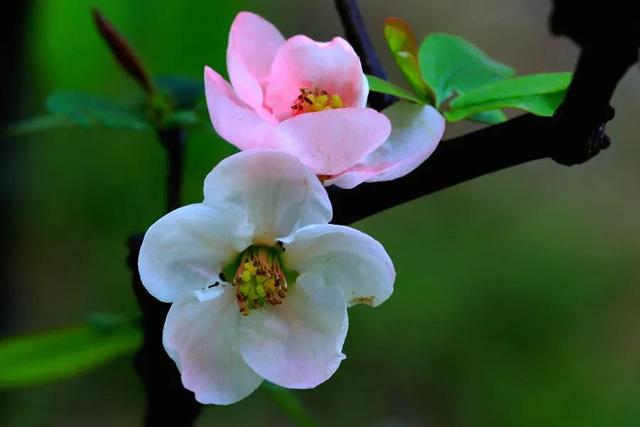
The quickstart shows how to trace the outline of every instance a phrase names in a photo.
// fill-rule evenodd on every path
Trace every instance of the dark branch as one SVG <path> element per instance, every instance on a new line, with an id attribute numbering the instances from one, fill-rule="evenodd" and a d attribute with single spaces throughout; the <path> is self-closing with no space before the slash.
<path id="1" fill-rule="evenodd" d="M 486 128 L 467 135 L 442 142 L 432 156 L 413 172 L 402 178 L 386 182 L 363 184 L 350 191 L 331 186 L 329 192 L 334 211 L 333 222 L 337 224 L 348 224 L 403 203 L 471 179 L 512 166 L 548 156 L 550 142 L 542 136 L 547 133 L 550 120 L 530 115 L 526 115 L 499 125 Z"/>
<path id="2" fill-rule="evenodd" d="M 347 39 L 361 59 L 364 72 L 386 80 L 387 77 L 370 39 L 364 22 L 358 7 L 356 0 L 335 0 L 335 4 L 345 31 L 346 40 Z M 370 92 L 368 101 L 371 107 L 379 111 L 393 103 L 394 98 L 388 95 L 374 92 Z"/>
<path id="3" fill-rule="evenodd" d="M 431 157 L 411 174 L 395 181 L 362 185 L 352 190 L 330 189 L 329 193 L 334 207 L 334 223 L 347 224 L 417 198 L 483 175 L 537 159 L 551 158 L 561 164 L 570 165 L 585 162 L 610 144 L 604 132 L 605 123 L 613 117 L 613 111 L 608 104 L 617 84 L 631 66 L 638 61 L 638 39 L 628 38 L 614 42 L 609 39 L 599 43 L 593 42 L 585 45 L 578 62 L 573 81 L 563 104 L 552 118 L 547 118 L 525 115 L 502 124 L 486 128 L 461 137 L 443 141 Z M 359 34 L 347 29 L 347 34 Z M 356 2 L 348 2 L 354 9 Z M 601 26 L 601 31 L 606 33 L 606 29 Z M 608 24 L 615 27 L 615 21 Z M 577 19 L 578 14 L 571 17 Z"/>
<path id="4" fill-rule="evenodd" d="M 170 305 L 159 301 L 148 293 L 141 282 L 138 268 L 138 257 L 142 239 L 141 235 L 130 238 L 128 264 L 132 274 L 132 286 L 142 313 L 143 344 L 137 353 L 135 363 L 137 371 L 143 382 L 147 401 L 144 426 L 155 427 L 170 425 L 183 426 L 187 427 L 193 425 L 201 407 L 195 399 L 193 394 L 182 386 L 180 374 L 175 364 L 167 354 L 162 343 L 163 327 Z M 181 189 L 186 130 L 174 129 L 159 130 L 157 135 L 165 150 L 167 158 L 166 196 L 167 212 L 172 211 L 181 205 Z"/>
<path id="5" fill-rule="evenodd" d="M 175 128 L 159 130 L 157 136 L 165 149 L 167 160 L 166 194 L 167 212 L 174 210 L 181 205 L 181 191 L 183 172 L 183 167 L 186 133 L 185 129 Z"/>
<path id="6" fill-rule="evenodd" d="M 132 286 L 142 312 L 143 344 L 136 356 L 135 363 L 136 369 L 143 382 L 146 398 L 146 407 L 144 425 L 148 427 L 175 426 L 192 426 L 202 406 L 195 400 L 193 393 L 184 388 L 181 382 L 180 374 L 174 362 L 170 358 L 163 347 L 162 335 L 164 322 L 171 304 L 161 302 L 147 292 L 141 282 L 137 267 L 139 252 L 143 236 L 139 235 L 130 238 L 128 264 L 132 272 Z"/>
<path id="7" fill-rule="evenodd" d="M 640 10 L 635 2 L 624 0 L 590 1 L 562 0 L 551 0 L 555 4 L 550 16 L 550 27 L 553 34 L 566 36 L 570 38 L 577 44 L 585 48 L 591 46 L 606 45 L 615 50 L 618 43 L 630 43 L 637 46 L 640 42 Z"/>

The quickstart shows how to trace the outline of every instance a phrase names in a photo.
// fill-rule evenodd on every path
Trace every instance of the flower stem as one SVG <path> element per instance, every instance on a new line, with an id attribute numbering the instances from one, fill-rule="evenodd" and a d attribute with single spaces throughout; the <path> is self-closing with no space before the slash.
<path id="1" fill-rule="evenodd" d="M 158 130 L 157 134 L 160 141 L 165 149 L 167 160 L 166 195 L 166 208 L 167 212 L 174 210 L 181 205 L 181 189 L 182 183 L 185 142 L 187 134 L 186 130 L 181 128 L 170 128 L 166 129 Z"/>
<path id="2" fill-rule="evenodd" d="M 183 387 L 178 369 L 163 347 L 162 338 L 163 327 L 167 313 L 171 304 L 161 302 L 147 292 L 142 284 L 137 267 L 140 247 L 142 243 L 142 235 L 137 235 L 129 238 L 129 250 L 128 265 L 132 272 L 132 286 L 142 313 L 143 343 L 135 358 L 135 367 L 143 383 L 146 397 L 146 407 L 144 421 L 144 426 L 149 427 L 176 426 L 188 427 L 193 425 L 201 409 L 201 405 L 195 399 L 193 393 Z"/>
<path id="3" fill-rule="evenodd" d="M 142 284 L 138 269 L 138 257 L 143 235 L 135 235 L 129 239 L 129 250 L 128 265 L 132 273 L 132 286 L 142 314 L 141 319 L 143 331 L 143 343 L 135 357 L 135 366 L 144 386 L 146 398 L 146 407 L 144 421 L 145 427 L 159 427 L 169 425 L 189 427 L 193 425 L 202 407 L 195 399 L 193 393 L 185 389 L 182 384 L 179 371 L 164 349 L 162 342 L 163 327 L 170 305 L 159 301 L 149 294 Z M 166 208 L 168 212 L 178 208 L 181 202 L 181 190 L 186 131 L 180 128 L 158 129 L 157 135 L 165 150 L 167 159 L 166 198 Z"/>
<path id="4" fill-rule="evenodd" d="M 269 396 L 282 410 L 286 414 L 296 427 L 317 427 L 317 425 L 305 408 L 301 400 L 290 390 L 265 381 L 262 385 L 262 389 L 266 391 Z"/>

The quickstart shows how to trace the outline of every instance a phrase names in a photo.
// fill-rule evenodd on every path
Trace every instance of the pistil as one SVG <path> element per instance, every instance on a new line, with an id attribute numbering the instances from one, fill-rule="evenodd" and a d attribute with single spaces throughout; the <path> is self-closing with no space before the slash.
<path id="1" fill-rule="evenodd" d="M 281 266 L 279 253 L 277 248 L 262 246 L 251 246 L 242 253 L 240 263 L 233 279 L 233 284 L 236 290 L 237 303 L 243 315 L 248 315 L 251 310 L 261 308 L 266 304 L 275 305 L 281 304 L 287 293 L 288 289 L 286 277 Z"/>

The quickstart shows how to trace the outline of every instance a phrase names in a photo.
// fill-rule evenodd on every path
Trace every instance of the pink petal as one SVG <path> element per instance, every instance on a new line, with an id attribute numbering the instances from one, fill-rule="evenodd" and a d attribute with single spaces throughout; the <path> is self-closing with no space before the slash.
<path id="1" fill-rule="evenodd" d="M 398 102 L 382 112 L 390 119 L 392 126 L 392 131 L 389 139 L 376 150 L 348 171 L 324 182 L 327 185 L 336 185 L 343 188 L 352 188 L 363 182 L 389 181 L 403 176 L 411 172 L 421 164 L 432 154 L 442 137 L 445 126 L 444 118 L 433 107 L 426 105 L 420 105 L 404 102 Z"/>
<path id="2" fill-rule="evenodd" d="M 316 42 L 305 36 L 300 35 L 291 38 L 280 48 L 273 62 L 270 81 L 265 94 L 265 105 L 271 109 L 278 120 L 284 120 L 292 115 L 291 107 L 295 102 L 301 88 L 315 88 L 339 95 L 346 107 L 365 107 L 368 86 L 363 80 L 364 76 L 359 58 L 351 46 L 344 40 L 338 37 L 327 43 Z"/>
<path id="3" fill-rule="evenodd" d="M 205 88 L 207 103 L 213 127 L 220 136 L 240 149 L 264 148 L 263 140 L 273 127 L 272 124 L 258 116 L 256 112 L 237 97 L 229 84 L 217 73 L 209 67 L 205 67 Z"/>
<path id="4" fill-rule="evenodd" d="M 237 402 L 250 394 L 261 384 L 262 380 L 243 360 L 238 352 L 237 335 L 240 314 L 235 299 L 235 292 L 229 286 L 219 298 L 206 301 L 199 301 L 194 298 L 181 300 L 172 305 L 167 316 L 163 332 L 163 341 L 166 351 L 179 368 L 184 387 L 194 392 L 197 400 L 202 403 L 223 405 Z"/>
<path id="5" fill-rule="evenodd" d="M 227 53 L 227 66 L 230 80 L 236 93 L 240 99 L 255 108 L 261 107 L 263 103 L 263 84 L 269 77 L 273 61 L 279 48 L 284 44 L 285 40 L 276 27 L 258 15 L 248 12 L 240 12 L 233 21 L 230 32 Z"/>
<path id="6" fill-rule="evenodd" d="M 317 275 L 301 275 L 279 306 L 267 306 L 261 310 L 255 310 L 240 319 L 238 343 L 242 358 L 256 373 L 271 382 L 287 388 L 312 388 L 327 380 L 337 369 L 340 363 L 345 357 L 342 350 L 348 327 L 346 306 L 340 288 L 327 286 Z"/>
<path id="7" fill-rule="evenodd" d="M 293 154 L 318 175 L 335 175 L 343 172 L 354 165 L 376 149 L 387 139 L 391 130 L 390 122 L 385 116 L 372 109 L 358 108 L 342 108 L 298 115 L 282 122 L 274 128 L 273 132 L 267 139 L 271 144 L 279 149 Z"/>

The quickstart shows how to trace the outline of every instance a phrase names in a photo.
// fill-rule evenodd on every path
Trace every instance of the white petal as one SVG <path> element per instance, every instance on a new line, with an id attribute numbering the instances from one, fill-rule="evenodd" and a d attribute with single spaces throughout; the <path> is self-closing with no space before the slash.
<path id="1" fill-rule="evenodd" d="M 147 290 L 155 297 L 164 302 L 171 302 L 177 300 L 186 293 L 205 288 L 219 280 L 219 275 L 225 264 L 231 260 L 233 256 L 251 243 L 250 230 L 239 218 L 243 218 L 232 207 L 227 209 L 216 209 L 201 203 L 182 207 L 164 216 L 149 228 L 144 237 L 139 256 L 138 265 L 142 282 Z"/>
<path id="2" fill-rule="evenodd" d="M 249 222 L 254 230 L 254 243 L 272 244 L 275 240 L 289 235 L 297 229 L 308 224 L 326 223 L 331 219 L 332 210 L 326 191 L 316 176 L 309 170 L 294 156 L 281 152 L 266 150 L 247 150 L 227 158 L 218 164 L 206 178 L 204 185 L 205 203 L 214 206 L 235 206 L 245 212 Z"/>
<path id="3" fill-rule="evenodd" d="M 291 243 L 285 245 L 284 262 L 287 267 L 304 274 L 310 273 L 319 274 L 328 285 L 340 288 L 349 306 L 360 303 L 376 306 L 382 303 L 392 294 L 395 275 L 393 263 L 382 245 L 368 235 L 349 227 L 328 224 L 326 225 L 311 225 L 298 230 L 291 238 Z"/>
<path id="4" fill-rule="evenodd" d="M 184 387 L 194 392 L 198 401 L 205 404 L 217 404 L 224 405 L 234 403 L 248 396 L 261 384 L 262 378 L 250 369 L 242 359 L 237 349 L 237 328 L 240 314 L 235 301 L 235 294 L 232 288 L 228 288 L 219 298 L 203 302 L 190 298 L 174 303 L 169 310 L 163 332 L 163 341 L 166 351 L 176 363 L 181 373 L 181 377 Z"/>
<path id="5" fill-rule="evenodd" d="M 443 135 L 445 127 L 445 120 L 436 109 L 428 105 L 421 105 L 405 102 L 397 102 L 382 112 L 390 119 L 392 126 L 391 135 L 381 146 L 349 170 L 329 180 L 325 180 L 325 185 L 336 185 L 343 188 L 352 188 L 363 182 L 370 182 L 387 181 L 399 178 L 411 172 L 426 160 L 435 150 Z"/>
<path id="6" fill-rule="evenodd" d="M 253 370 L 266 379 L 281 386 L 291 388 L 312 388 L 327 380 L 337 369 L 340 363 L 345 357 L 342 350 L 348 326 L 348 321 L 344 299 L 339 289 L 325 285 L 319 276 L 310 276 L 300 275 L 280 306 L 267 306 L 263 309 L 253 311 L 247 316 L 240 319 L 239 347 L 242 357 Z"/>

